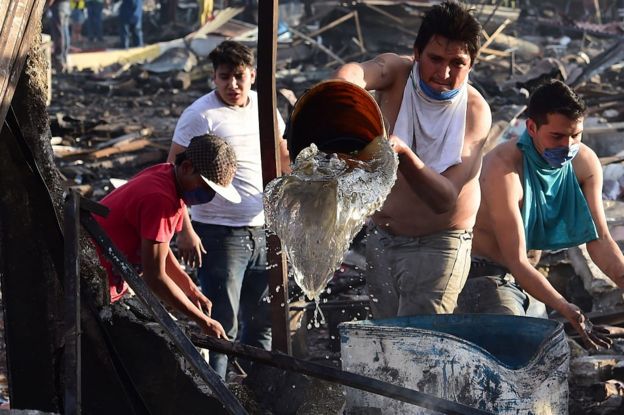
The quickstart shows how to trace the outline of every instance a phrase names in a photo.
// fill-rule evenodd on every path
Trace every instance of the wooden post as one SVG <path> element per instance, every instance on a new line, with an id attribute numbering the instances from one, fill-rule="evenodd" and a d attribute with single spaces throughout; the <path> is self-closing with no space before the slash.
<path id="1" fill-rule="evenodd" d="M 74 190 L 70 190 L 66 198 L 64 212 L 64 230 L 65 276 L 64 283 L 65 305 L 64 327 L 65 341 L 64 357 L 65 395 L 64 403 L 65 415 L 82 415 L 82 394 L 81 375 L 82 371 L 81 350 L 80 303 L 81 296 L 80 287 L 80 245 L 79 198 Z"/>
<path id="2" fill-rule="evenodd" d="M 276 70 L 277 38 L 278 0 L 264 0 L 258 3 L 258 82 L 257 86 L 259 103 L 259 129 L 260 133 L 263 181 L 264 187 L 281 173 L 279 153 L 279 141 L 281 137 L 276 128 L 276 88 L 274 75 Z M 267 238 L 267 257 L 269 269 L 269 293 L 271 300 L 272 338 L 272 349 L 291 354 L 288 320 L 288 285 L 285 259 L 282 254 L 281 243 L 277 237 L 273 235 Z"/>

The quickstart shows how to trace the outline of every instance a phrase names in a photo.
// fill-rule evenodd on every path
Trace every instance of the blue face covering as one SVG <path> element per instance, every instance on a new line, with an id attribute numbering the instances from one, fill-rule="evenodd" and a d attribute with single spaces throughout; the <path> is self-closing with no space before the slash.
<path id="1" fill-rule="evenodd" d="M 429 98 L 440 101 L 452 99 L 460 92 L 461 88 L 454 89 L 449 91 L 439 92 L 435 91 L 430 87 L 421 79 L 419 79 L 419 84 L 420 88 Z"/>
<path id="2" fill-rule="evenodd" d="M 568 147 L 560 147 L 552 148 L 544 150 L 542 156 L 548 163 L 551 167 L 558 168 L 562 167 L 566 163 L 572 160 L 577 154 L 580 148 L 580 144 L 576 143 Z"/>
<path id="3" fill-rule="evenodd" d="M 572 163 L 566 162 L 558 168 L 554 168 L 538 152 L 526 130 L 518 140 L 517 145 L 523 155 L 523 198 L 521 210 L 521 214 L 525 230 L 526 249 L 546 249 L 555 250 L 579 245 L 598 238 L 597 231 L 587 203 L 576 177 Z M 565 147 L 566 157 L 573 150 Z"/>
<path id="4" fill-rule="evenodd" d="M 215 192 L 207 189 L 203 187 L 199 187 L 189 191 L 184 191 L 182 198 L 184 200 L 185 204 L 189 206 L 193 205 L 204 204 L 209 202 L 215 197 Z"/>

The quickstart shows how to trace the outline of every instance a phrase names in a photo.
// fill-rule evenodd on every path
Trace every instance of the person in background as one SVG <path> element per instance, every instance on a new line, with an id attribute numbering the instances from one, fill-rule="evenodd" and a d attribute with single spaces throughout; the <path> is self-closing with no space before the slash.
<path id="1" fill-rule="evenodd" d="M 199 22 L 200 28 L 209 21 L 213 20 L 213 0 L 198 0 L 198 8 Z"/>
<path id="2" fill-rule="evenodd" d="M 433 7 L 425 14 L 414 44 L 413 58 L 387 53 L 362 63 L 348 63 L 340 68 L 334 76 L 354 83 L 368 90 L 375 90 L 382 113 L 388 124 L 391 144 L 400 159 L 397 181 L 380 211 L 374 214 L 367 230 L 366 245 L 367 272 L 366 277 L 374 319 L 421 314 L 453 313 L 468 273 L 472 233 L 480 198 L 478 177 L 481 166 L 483 148 L 491 125 L 490 108 L 477 90 L 467 83 L 480 46 L 481 26 L 466 7 L 458 3 L 446 1 Z"/>
<path id="3" fill-rule="evenodd" d="M 51 36 L 53 43 L 52 66 L 57 72 L 66 72 L 68 69 L 68 56 L 71 40 L 69 27 L 71 10 L 69 0 L 48 0 L 47 3 L 52 15 L 51 22 Z"/>
<path id="4" fill-rule="evenodd" d="M 71 26 L 71 44 L 78 46 L 82 41 L 82 26 L 86 19 L 85 8 L 85 0 L 70 0 L 70 4 L 71 12 L 70 16 Z"/>
<path id="5" fill-rule="evenodd" d="M 121 47 L 125 49 L 132 47 L 140 47 L 144 45 L 143 40 L 142 24 L 143 4 L 143 0 L 122 0 L 119 12 Z"/>
<path id="6" fill-rule="evenodd" d="M 216 194 L 232 203 L 240 202 L 240 196 L 231 184 L 236 168 L 236 158 L 233 149 L 219 137 L 212 135 L 199 135 L 191 139 L 185 151 L 178 154 L 174 163 L 158 164 L 144 170 L 102 199 L 100 203 L 110 209 L 108 217 L 95 216 L 97 221 L 108 235 L 113 243 L 140 272 L 147 285 L 160 299 L 198 324 L 206 334 L 227 339 L 227 335 L 219 322 L 211 317 L 213 305 L 201 292 L 178 262 L 169 245 L 174 233 L 181 230 L 186 205 L 204 204 L 208 209 Z M 101 262 L 108 274 L 111 303 L 119 300 L 127 290 L 127 284 L 113 270 L 110 264 L 98 249 Z"/>
<path id="7" fill-rule="evenodd" d="M 176 126 L 168 160 L 172 160 L 189 145 L 190 138 L 198 134 L 217 134 L 232 146 L 237 156 L 238 168 L 232 184 L 241 195 L 242 203 L 235 205 L 217 196 L 211 204 L 192 206 L 190 211 L 193 222 L 186 221 L 177 241 L 182 256 L 190 266 L 199 265 L 198 275 L 204 294 L 214 300 L 213 316 L 220 321 L 230 338 L 236 338 L 241 324 L 240 342 L 269 350 L 271 346 L 271 325 L 269 311 L 266 242 L 258 112 L 258 95 L 251 88 L 256 76 L 254 55 L 252 50 L 238 42 L 224 41 L 208 55 L 214 67 L 215 90 L 199 98 L 184 111 Z M 226 355 L 210 352 L 210 365 L 225 379 L 228 360 Z M 290 164 L 286 142 L 282 138 L 280 148 L 283 171 Z M 278 112 L 279 131 L 283 134 L 285 125 Z"/>
<path id="8" fill-rule="evenodd" d="M 88 39 L 90 43 L 99 42 L 103 42 L 103 32 L 102 15 L 103 9 L 105 5 L 105 0 L 87 0 L 86 3 L 88 17 L 87 26 L 87 33 Z M 109 3 L 106 1 L 106 5 Z"/>
<path id="9" fill-rule="evenodd" d="M 458 312 L 530 315 L 531 303 L 537 299 L 563 315 L 577 331 L 588 347 L 608 346 L 600 331 L 593 328 L 577 306 L 567 301 L 533 265 L 527 255 L 528 250 L 557 250 L 586 243 L 588 253 L 597 266 L 620 287 L 624 289 L 624 256 L 609 233 L 602 201 L 602 166 L 594 151 L 581 142 L 586 107 L 582 100 L 563 82 L 555 80 L 538 87 L 530 98 L 527 110 L 526 130 L 520 137 L 498 145 L 485 156 L 481 178 L 482 199 L 476 221 L 470 275 L 459 299 Z"/>

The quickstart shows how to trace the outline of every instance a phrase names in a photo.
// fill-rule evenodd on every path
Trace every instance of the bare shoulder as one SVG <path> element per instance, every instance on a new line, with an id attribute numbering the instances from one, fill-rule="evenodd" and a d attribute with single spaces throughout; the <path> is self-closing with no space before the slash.
<path id="1" fill-rule="evenodd" d="M 393 53 L 385 53 L 379 55 L 366 63 L 377 66 L 385 74 L 394 78 L 398 78 L 404 75 L 407 76 L 409 73 L 413 64 L 413 59 L 408 56 L 404 56 Z"/>
<path id="2" fill-rule="evenodd" d="M 409 56 L 405 55 L 400 55 L 393 53 L 384 53 L 377 56 L 370 61 L 380 63 L 387 65 L 397 68 L 411 68 L 413 64 L 413 58 Z"/>
<path id="3" fill-rule="evenodd" d="M 498 145 L 484 156 L 482 177 L 489 176 L 487 177 L 496 180 L 507 174 L 520 174 L 521 153 L 517 146 L 517 139 L 513 139 Z"/>
<path id="4" fill-rule="evenodd" d="M 513 203 L 517 203 L 522 197 L 521 172 L 521 154 L 516 145 L 516 140 L 511 140 L 497 146 L 484 156 L 483 166 L 479 180 L 480 181 L 483 200 L 486 205 L 495 205 Z"/>
<path id="5" fill-rule="evenodd" d="M 588 146 L 581 142 L 579 152 L 572 162 L 576 174 L 580 182 L 590 178 L 603 170 L 599 159 L 595 152 Z"/>
<path id="6" fill-rule="evenodd" d="M 480 142 L 486 139 L 490 129 L 492 121 L 491 111 L 489 105 L 480 93 L 472 86 L 468 85 L 468 102 L 466 124 L 466 138 L 472 140 Z"/>

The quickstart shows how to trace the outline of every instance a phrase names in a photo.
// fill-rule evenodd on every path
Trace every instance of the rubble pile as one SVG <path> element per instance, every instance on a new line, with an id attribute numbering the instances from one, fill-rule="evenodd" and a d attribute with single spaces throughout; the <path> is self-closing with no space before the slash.
<path id="1" fill-rule="evenodd" d="M 492 107 L 493 125 L 488 143 L 490 147 L 521 133 L 524 126 L 523 112 L 529 95 L 542 80 L 555 77 L 568 83 L 585 99 L 588 109 L 582 141 L 594 149 L 604 165 L 604 196 L 610 230 L 620 247 L 624 246 L 624 24 L 611 9 L 589 15 L 578 0 L 566 11 L 562 7 L 540 7 L 538 2 L 522 9 L 476 3 L 475 8 L 484 27 L 484 43 L 469 79 Z M 82 194 L 98 200 L 119 183 L 150 164 L 165 161 L 177 119 L 188 105 L 211 89 L 212 68 L 203 47 L 229 37 L 255 46 L 257 31 L 247 10 L 229 18 L 211 31 L 165 50 L 147 63 L 125 57 L 101 68 L 95 60 L 80 70 L 54 76 L 49 110 L 55 158 L 68 187 L 78 188 Z M 276 77 L 279 110 L 286 121 L 295 101 L 310 86 L 331 76 L 333 70 L 346 61 L 363 61 L 383 52 L 410 54 L 420 18 L 430 4 L 420 1 L 386 2 L 363 1 L 353 2 L 313 1 L 309 11 L 283 9 Z M 593 264 L 583 247 L 543 253 L 539 267 L 563 295 L 583 309 L 595 324 L 607 324 L 615 343 L 611 350 L 593 353 L 583 350 L 571 336 L 570 414 L 623 414 L 624 410 L 624 296 Z M 321 330 L 307 331 L 312 306 L 299 299 L 300 293 L 291 288 L 291 310 L 299 326 L 293 339 L 295 352 L 317 361 L 339 366 L 338 322 L 368 317 L 367 297 L 362 274 L 364 267 L 360 243 L 355 243 L 341 270 L 337 273 L 320 299 L 326 322 Z M 155 43 L 182 37 L 180 21 L 191 18 L 179 13 L 177 26 L 145 26 L 146 38 Z"/>

